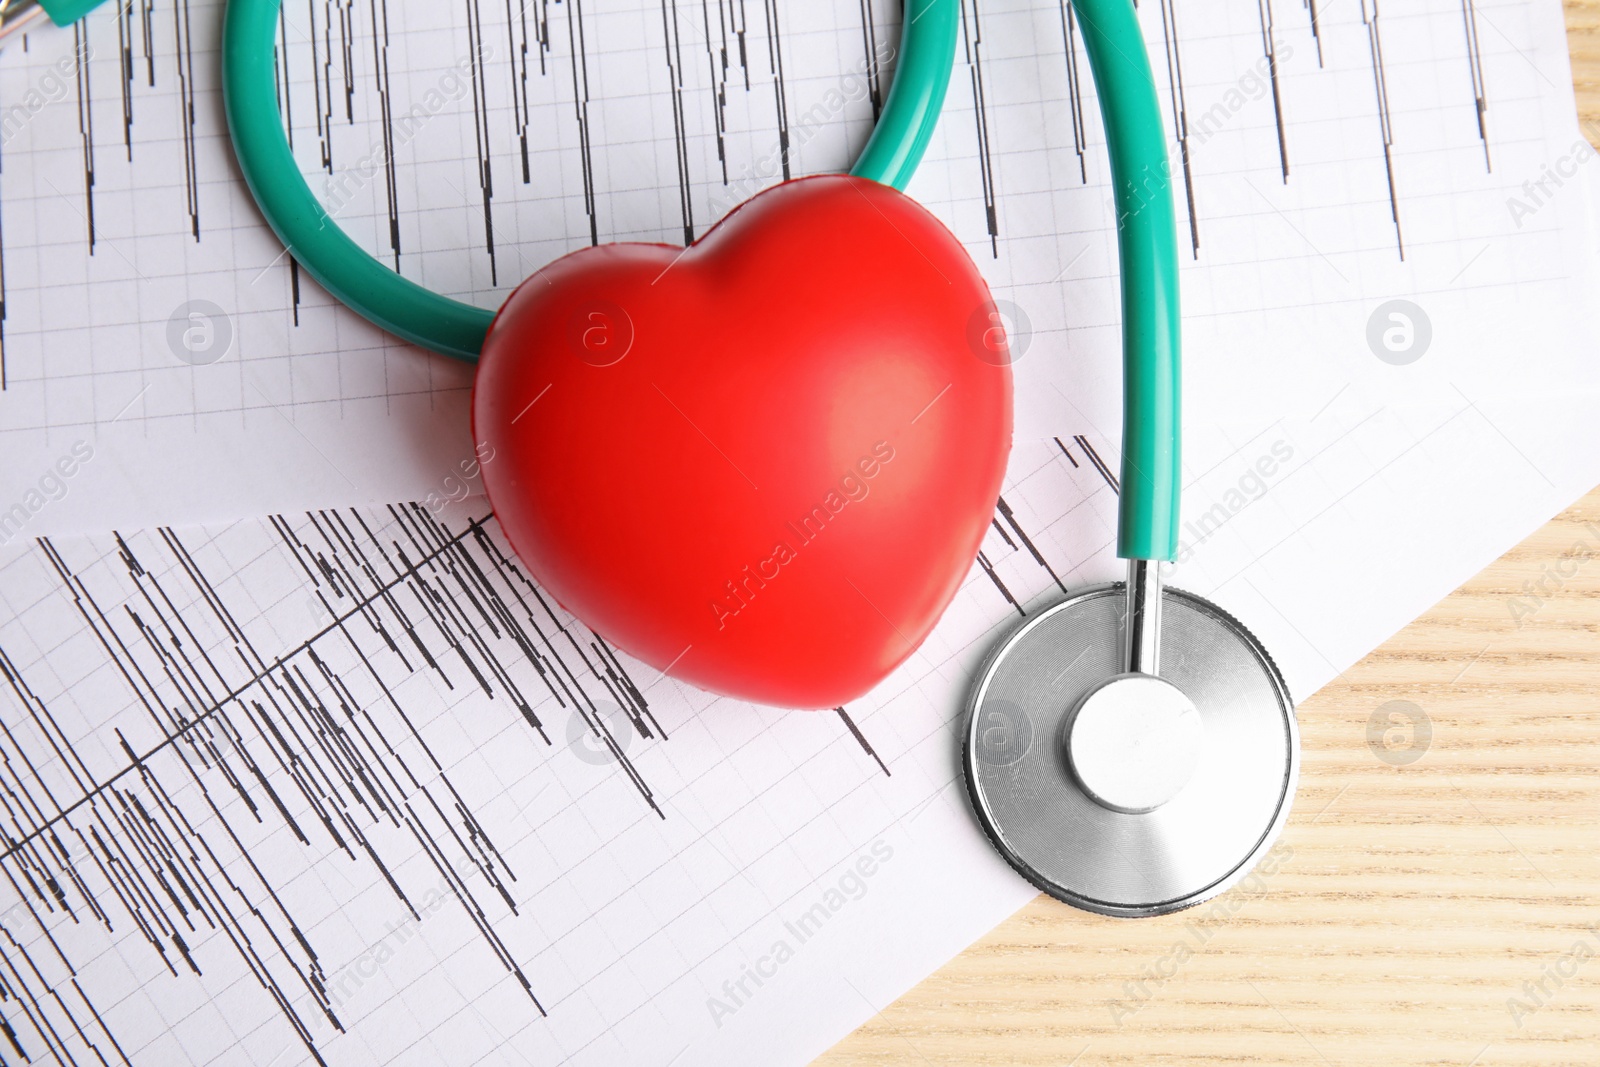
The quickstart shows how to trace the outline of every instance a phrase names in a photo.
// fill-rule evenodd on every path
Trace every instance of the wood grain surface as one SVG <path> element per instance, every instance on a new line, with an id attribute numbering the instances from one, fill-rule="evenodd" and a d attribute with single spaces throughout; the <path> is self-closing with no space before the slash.
<path id="1" fill-rule="evenodd" d="M 1088 1067 L 1173 1064 L 1478 1065 L 1600 1066 L 1600 489 L 1574 504 L 1299 707 L 1304 759 L 1299 793 L 1274 870 L 1223 898 L 1226 906 L 1137 921 L 1106 919 L 1039 897 L 823 1056 L 816 1066 L 1015 1064 Z M 1565 5 L 1579 111 L 1592 141 L 1600 134 L 1600 0 L 1576 0 Z M 1368 745 L 1369 718 L 1389 701 L 1407 701 L 1428 716 L 1432 739 L 1416 761 L 1391 765 Z M 1531 615 L 1523 583 L 1542 580 L 1550 593 Z"/>

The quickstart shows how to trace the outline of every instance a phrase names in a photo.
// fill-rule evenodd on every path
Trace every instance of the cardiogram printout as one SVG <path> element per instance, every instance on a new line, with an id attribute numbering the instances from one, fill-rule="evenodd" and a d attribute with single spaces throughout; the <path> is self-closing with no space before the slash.
<path id="1" fill-rule="evenodd" d="M 1097 105 L 1076 23 L 1065 3 L 964 0 L 955 74 L 938 134 L 910 189 L 966 243 L 1001 301 L 1016 358 L 1018 421 L 1012 464 L 983 550 L 950 611 L 922 650 L 865 700 L 827 713 L 784 713 L 713 698 L 639 664 L 567 615 L 530 580 L 488 514 L 467 429 L 470 369 L 396 343 L 340 307 L 284 255 L 250 203 L 227 151 L 216 72 L 220 3 L 139 0 L 0 52 L 0 449 L 0 1062 L 76 1064 L 803 1064 L 1033 895 L 982 843 L 959 788 L 956 733 L 967 679 L 995 638 L 1070 588 L 1119 576 L 1113 553 L 1120 399 L 1114 224 Z M 1173 579 L 1233 611 L 1274 651 L 1297 697 L 1312 692 L 1600 478 L 1590 412 L 1596 399 L 1594 159 L 1574 121 L 1561 12 L 1555 3 L 1143 0 L 1139 8 L 1170 128 L 1186 308 L 1185 528 Z M 409 278 L 490 307 L 550 258 L 597 241 L 694 239 L 737 202 L 783 178 L 844 167 L 863 143 L 892 76 L 901 11 L 889 2 L 289 2 L 279 37 L 280 103 L 301 166 L 345 229 Z"/>

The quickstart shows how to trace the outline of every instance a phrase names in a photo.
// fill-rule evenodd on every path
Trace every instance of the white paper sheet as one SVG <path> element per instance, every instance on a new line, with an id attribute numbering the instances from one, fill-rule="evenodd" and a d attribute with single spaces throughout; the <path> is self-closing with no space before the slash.
<path id="1" fill-rule="evenodd" d="M 116 18 L 90 20 L 85 109 L 72 34 L 39 35 L 0 58 L 0 99 L 45 101 L 7 136 L 0 201 L 6 280 L 3 496 L 30 512 L 0 553 L 7 807 L 0 925 L 8 938 L 6 1019 L 35 1058 L 139 1063 L 804 1063 L 1032 895 L 983 844 L 960 796 L 954 732 L 969 671 L 1004 628 L 1074 585 L 1118 576 L 1111 554 L 1118 399 L 1113 223 L 1094 98 L 1078 45 L 1079 143 L 1060 6 L 969 4 L 945 121 L 911 189 L 965 240 L 1012 313 L 1019 358 L 1017 442 L 996 523 L 955 605 L 916 657 L 844 716 L 783 714 L 712 699 L 605 651 L 584 628 L 542 611 L 472 498 L 441 513 L 384 504 L 457 491 L 468 374 L 384 339 L 302 279 L 297 326 L 289 272 L 228 168 L 214 89 L 215 6 L 153 3 L 122 23 L 132 62 L 133 162 L 126 161 Z M 1579 145 L 1557 5 L 1434 3 L 1401 13 L 1346 0 L 1308 10 L 1147 3 L 1140 9 L 1164 94 L 1181 60 L 1194 230 L 1181 183 L 1187 354 L 1186 553 L 1173 578 L 1237 613 L 1273 650 L 1297 696 L 1311 692 L 1597 480 L 1595 338 L 1583 315 L 1597 279 L 1592 154 Z M 780 5 L 780 53 L 767 52 L 769 22 L 737 5 L 582 8 L 590 100 L 582 128 L 572 98 L 574 7 L 528 8 L 527 110 L 509 96 L 522 65 L 520 25 L 481 9 L 494 176 L 495 278 L 490 279 L 470 100 L 442 104 L 395 156 L 402 271 L 489 304 L 534 265 L 589 240 L 582 147 L 589 146 L 598 238 L 683 239 L 670 82 L 680 74 L 693 232 L 766 180 L 779 94 L 768 56 L 781 54 L 795 174 L 840 165 L 865 136 L 871 101 L 828 102 L 873 49 L 893 40 L 891 10 L 864 36 L 858 4 Z M 330 6 L 284 28 L 297 152 L 317 165 L 316 69 L 338 176 L 358 166 L 376 136 L 372 12 L 388 13 L 390 91 L 399 111 L 455 86 L 446 70 L 475 46 L 453 8 Z M 234 343 L 216 362 L 190 367 L 165 340 L 170 311 L 191 298 L 223 307 Z M 1368 322 L 1396 298 L 1421 307 L 1432 336 L 1424 352 L 1374 352 Z M 388 185 L 338 186 L 327 186 L 351 232 L 387 249 Z M 728 188 L 716 160 L 722 25 L 731 25 L 725 118 Z M 1263 40 L 1277 43 L 1278 97 L 1264 79 Z M 180 107 L 194 91 L 193 172 Z M 40 480 L 66 456 L 65 496 Z M 518 185 L 524 117 L 532 183 Z M 146 18 L 157 83 L 147 84 Z"/>

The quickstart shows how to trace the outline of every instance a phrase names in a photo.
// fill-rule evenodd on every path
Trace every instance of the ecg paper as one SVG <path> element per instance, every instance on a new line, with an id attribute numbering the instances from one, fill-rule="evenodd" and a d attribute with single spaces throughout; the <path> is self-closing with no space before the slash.
<path id="1" fill-rule="evenodd" d="M 1005 628 L 1082 583 L 1112 579 L 1119 405 L 1113 227 L 1096 101 L 1067 6 L 965 2 L 955 76 L 933 149 L 909 189 L 965 241 L 1005 306 L 1018 360 L 1017 444 L 990 534 L 954 605 L 922 650 L 865 700 L 830 713 L 782 713 L 709 697 L 634 662 L 564 614 L 529 582 L 461 470 L 469 372 L 395 343 L 340 309 L 279 253 L 228 164 L 216 92 L 217 4 L 141 0 L 0 55 L 5 144 L 0 209 L 4 287 L 3 496 L 29 510 L 0 553 L 0 829 L 0 1061 L 155 1064 L 799 1064 L 814 1056 L 1033 895 L 983 844 L 961 796 L 956 734 L 970 672 Z M 1296 696 L 1309 694 L 1597 480 L 1595 335 L 1582 316 L 1597 285 L 1592 158 L 1573 122 L 1564 35 L 1556 4 L 1440 2 L 1380 11 L 1370 0 L 1244 5 L 1145 0 L 1140 9 L 1172 132 L 1186 309 L 1184 551 L 1172 579 L 1235 612 L 1274 651 Z M 281 36 L 282 102 L 297 153 L 344 226 L 412 278 L 490 305 L 545 260 L 597 239 L 685 240 L 764 184 L 845 164 L 864 139 L 892 65 L 898 10 L 881 4 L 371 4 L 322 2 L 288 11 Z M 1375 311 L 1394 298 L 1422 308 L 1432 339 L 1415 363 L 1383 360 L 1367 338 Z M 169 317 L 189 300 L 218 312 L 196 349 L 171 343 Z"/>

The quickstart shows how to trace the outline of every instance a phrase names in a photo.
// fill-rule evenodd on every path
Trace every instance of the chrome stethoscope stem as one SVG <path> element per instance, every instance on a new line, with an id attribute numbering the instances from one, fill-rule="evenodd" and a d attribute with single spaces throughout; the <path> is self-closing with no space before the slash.
<path id="1" fill-rule="evenodd" d="M 0 0 L 0 41 L 14 33 L 23 31 L 31 25 L 43 18 L 45 11 L 36 0 Z"/>
<path id="2" fill-rule="evenodd" d="M 1122 653 L 1122 669 L 1128 673 L 1159 674 L 1160 631 L 1162 591 L 1159 561 L 1129 558 L 1126 585 L 1126 620 Z"/>

